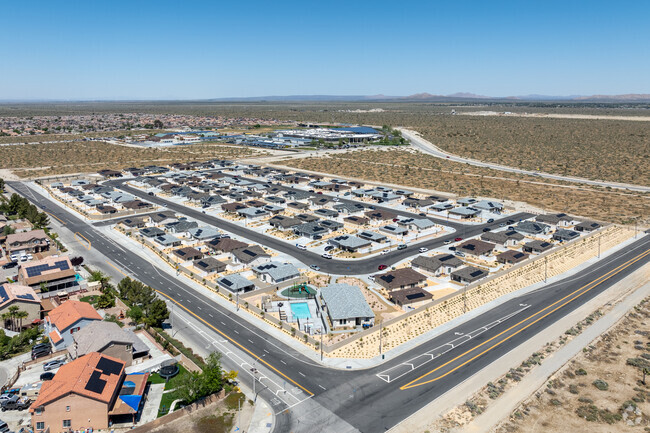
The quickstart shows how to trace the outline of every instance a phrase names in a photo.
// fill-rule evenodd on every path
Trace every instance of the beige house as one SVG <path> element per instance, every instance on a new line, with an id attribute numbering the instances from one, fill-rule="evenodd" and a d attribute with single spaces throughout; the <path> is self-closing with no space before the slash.
<path id="1" fill-rule="evenodd" d="M 30 287 L 17 284 L 11 284 L 5 283 L 0 285 L 0 316 L 8 311 L 11 306 L 18 306 L 21 311 L 27 312 L 27 317 L 22 319 L 22 325 L 26 326 L 36 321 L 40 320 L 41 302 L 35 291 Z M 5 322 L 3 325 L 7 325 Z"/>
<path id="2" fill-rule="evenodd" d="M 134 358 L 141 358 L 148 355 L 149 349 L 136 335 L 119 327 L 116 323 L 103 321 L 94 321 L 73 334 L 73 342 L 68 347 L 68 351 L 72 360 L 93 352 L 96 352 L 119 359 L 124 362 L 126 366 L 131 366 Z"/>
<path id="3" fill-rule="evenodd" d="M 26 232 L 10 234 L 7 236 L 6 245 L 6 249 L 9 254 L 36 253 L 49 250 L 50 244 L 50 240 L 43 230 L 39 229 Z"/>

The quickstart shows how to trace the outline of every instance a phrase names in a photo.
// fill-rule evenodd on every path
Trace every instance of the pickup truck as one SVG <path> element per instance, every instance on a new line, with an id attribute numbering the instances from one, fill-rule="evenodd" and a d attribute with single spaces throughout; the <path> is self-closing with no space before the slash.
<path id="1" fill-rule="evenodd" d="M 3 412 L 9 410 L 17 410 L 21 411 L 28 408 L 31 404 L 31 400 L 27 397 L 19 397 L 18 395 L 14 395 L 9 399 L 3 402 L 1 409 Z"/>

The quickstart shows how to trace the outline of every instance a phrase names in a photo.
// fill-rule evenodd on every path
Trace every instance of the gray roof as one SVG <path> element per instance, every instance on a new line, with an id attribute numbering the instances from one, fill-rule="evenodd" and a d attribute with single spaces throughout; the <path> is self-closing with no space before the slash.
<path id="1" fill-rule="evenodd" d="M 239 274 L 233 274 L 221 277 L 216 280 L 219 285 L 231 291 L 237 291 L 243 289 L 247 287 L 254 286 L 254 283 L 245 278 Z"/>
<path id="2" fill-rule="evenodd" d="M 188 230 L 188 233 L 194 238 L 203 240 L 206 239 L 211 239 L 219 235 L 219 231 L 217 229 L 210 227 L 199 227 Z"/>
<path id="3" fill-rule="evenodd" d="M 165 227 L 175 233 L 181 233 L 189 231 L 191 229 L 198 228 L 198 223 L 194 221 L 183 220 L 179 220 L 168 224 Z"/>
<path id="4" fill-rule="evenodd" d="M 276 281 L 282 281 L 290 278 L 294 278 L 300 276 L 300 272 L 294 265 L 289 263 L 270 262 L 265 264 L 257 266 L 252 269 L 255 273 L 263 274 L 267 274 Z"/>
<path id="5" fill-rule="evenodd" d="M 334 209 L 340 212 L 343 212 L 352 213 L 364 211 L 366 208 L 366 206 L 360 203 L 352 203 L 347 202 L 343 203 L 340 203 L 333 206 Z"/>
<path id="6" fill-rule="evenodd" d="M 473 204 L 472 207 L 483 210 L 489 210 L 487 211 L 496 210 L 502 210 L 504 206 L 503 205 L 502 203 L 491 201 L 485 200 L 483 200 Z"/>
<path id="7" fill-rule="evenodd" d="M 302 236 L 311 236 L 320 234 L 324 234 L 328 232 L 327 228 L 321 226 L 318 221 L 313 221 L 315 222 L 310 222 L 302 224 L 298 226 L 294 227 L 294 232 Z"/>
<path id="8" fill-rule="evenodd" d="M 387 239 L 386 236 L 376 232 L 370 231 L 365 231 L 358 233 L 358 235 L 359 239 L 360 238 L 369 240 L 375 242 L 380 242 L 386 239 Z"/>
<path id="9" fill-rule="evenodd" d="M 420 219 L 412 218 L 407 218 L 398 221 L 399 226 L 400 225 L 413 225 L 420 229 L 426 229 L 435 226 L 435 223 L 430 220 L 426 218 L 418 218 Z"/>
<path id="10" fill-rule="evenodd" d="M 344 248 L 352 249 L 356 249 L 371 245 L 370 244 L 370 241 L 368 241 L 352 235 L 342 235 L 344 236 L 339 236 L 328 240 L 329 243 L 336 246 L 340 246 Z"/>
<path id="11" fill-rule="evenodd" d="M 94 321 L 73 334 L 74 343 L 67 348 L 73 357 L 79 357 L 91 352 L 97 352 L 109 345 L 113 343 L 119 343 L 128 344 L 135 346 L 139 339 L 138 337 L 123 330 L 116 323 L 104 321 Z"/>
<path id="12" fill-rule="evenodd" d="M 261 208 L 258 208 L 253 207 L 249 208 L 245 208 L 237 210 L 237 213 L 246 217 L 252 218 L 259 217 L 266 215 L 269 215 L 267 211 Z"/>
<path id="13" fill-rule="evenodd" d="M 165 234 L 164 231 L 157 227 L 149 227 L 139 230 L 140 234 L 146 237 L 151 237 L 160 236 Z"/>
<path id="14" fill-rule="evenodd" d="M 179 243 L 182 241 L 181 240 L 171 235 L 165 234 L 163 235 L 157 236 L 155 237 L 155 241 L 163 245 L 171 245 L 175 243 Z"/>
<path id="15" fill-rule="evenodd" d="M 532 234 L 537 234 L 546 232 L 550 227 L 549 225 L 537 222 L 527 221 L 522 221 L 515 226 L 515 230 L 525 233 Z"/>
<path id="16" fill-rule="evenodd" d="M 339 213 L 336 211 L 329 209 L 321 208 L 323 209 L 318 209 L 314 211 L 314 214 L 327 217 L 334 217 L 332 218 L 338 217 Z"/>
<path id="17" fill-rule="evenodd" d="M 452 214 L 454 214 L 464 216 L 472 216 L 477 215 L 480 211 L 471 207 L 457 207 L 452 209 L 448 211 Z"/>
<path id="18" fill-rule="evenodd" d="M 359 287 L 346 284 L 334 283 L 320 289 L 320 294 L 328 309 L 330 317 L 335 320 L 357 318 L 363 318 L 374 317 L 374 313 L 367 303 Z"/>
<path id="19" fill-rule="evenodd" d="M 408 229 L 404 227 L 393 225 L 387 225 L 380 228 L 380 230 L 384 232 L 396 235 L 402 235 L 408 233 Z"/>

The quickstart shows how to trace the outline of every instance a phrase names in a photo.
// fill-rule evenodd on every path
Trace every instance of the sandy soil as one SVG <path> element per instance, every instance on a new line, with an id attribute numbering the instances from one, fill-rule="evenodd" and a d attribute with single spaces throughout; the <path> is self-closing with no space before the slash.
<path id="1" fill-rule="evenodd" d="M 646 385 L 641 382 L 643 376 L 640 368 L 629 365 L 630 361 L 643 362 L 650 368 L 650 298 L 646 298 L 645 302 L 627 315 L 617 326 L 603 336 L 556 374 L 507 421 L 495 430 L 500 433 L 511 432 L 528 432 L 536 430 L 549 432 L 588 431 L 592 433 L 650 431 L 650 377 L 646 377 Z M 606 389 L 600 389 L 593 384 L 598 380 L 606 381 Z"/>
<path id="2" fill-rule="evenodd" d="M 572 114 L 542 113 L 510 113 L 506 114 L 502 112 L 486 111 L 477 111 L 473 112 L 460 112 L 459 115 L 482 116 L 520 117 L 545 118 L 578 119 L 593 120 L 615 120 L 638 121 L 650 121 L 650 116 L 624 116 L 602 115 Z"/>

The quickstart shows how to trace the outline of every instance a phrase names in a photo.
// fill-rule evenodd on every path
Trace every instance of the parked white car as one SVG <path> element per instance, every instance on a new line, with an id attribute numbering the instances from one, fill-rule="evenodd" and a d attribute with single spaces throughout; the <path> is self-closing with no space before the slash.
<path id="1" fill-rule="evenodd" d="M 421 247 L 420 249 L 419 247 L 419 251 L 420 253 L 424 253 L 428 251 L 428 248 L 424 247 Z"/>

